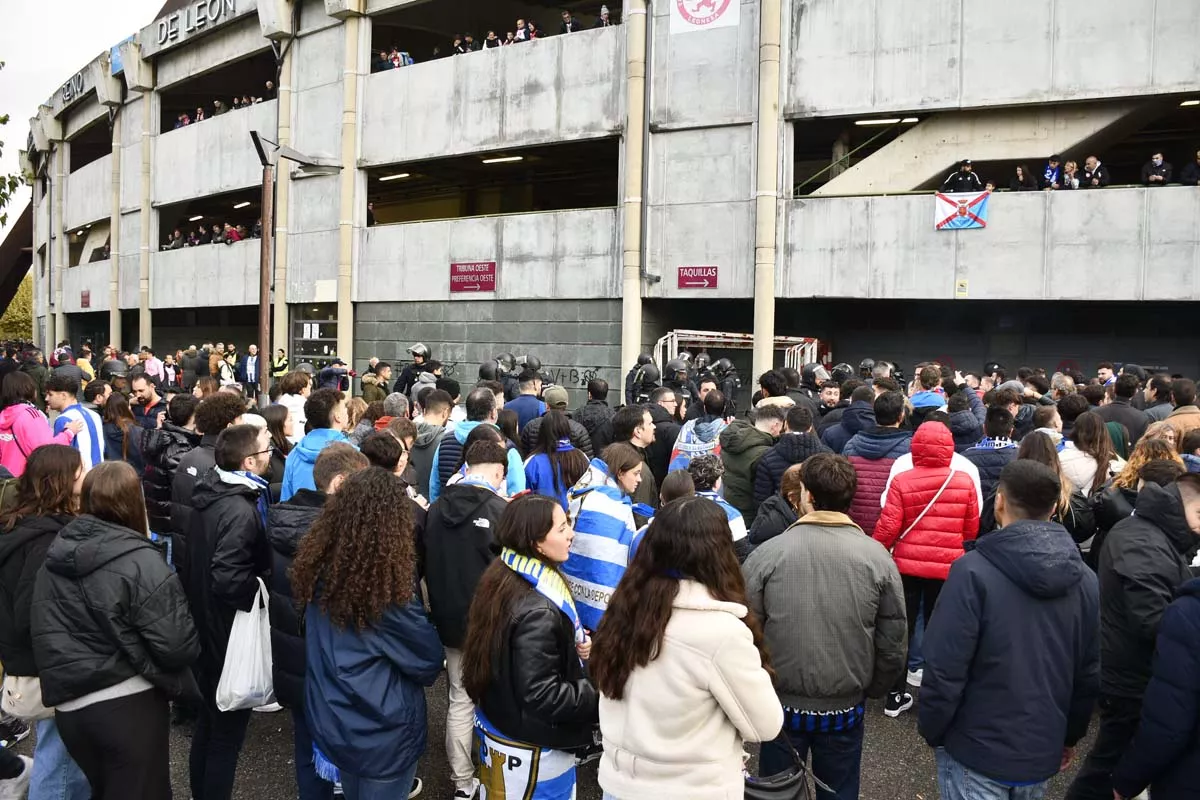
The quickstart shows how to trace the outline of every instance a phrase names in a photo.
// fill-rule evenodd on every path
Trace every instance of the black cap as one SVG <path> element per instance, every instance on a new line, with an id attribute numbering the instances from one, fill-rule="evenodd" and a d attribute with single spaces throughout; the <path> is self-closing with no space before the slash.
<path id="1" fill-rule="evenodd" d="M 960 167 L 963 166 L 968 166 L 972 165 L 972 161 L 969 159 L 962 159 L 960 162 Z"/>

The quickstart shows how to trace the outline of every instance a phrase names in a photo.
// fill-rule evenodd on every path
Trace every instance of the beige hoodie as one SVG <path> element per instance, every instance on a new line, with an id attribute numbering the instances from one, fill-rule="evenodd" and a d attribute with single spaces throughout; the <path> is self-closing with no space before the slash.
<path id="1" fill-rule="evenodd" d="M 744 795 L 743 742 L 774 739 L 783 725 L 782 707 L 743 619 L 748 613 L 745 605 L 714 600 L 704 585 L 688 580 L 681 581 L 660 653 L 649 664 L 632 672 L 620 702 L 601 695 L 599 714 L 605 749 L 598 774 L 604 792 L 625 800 L 740 800 Z"/>

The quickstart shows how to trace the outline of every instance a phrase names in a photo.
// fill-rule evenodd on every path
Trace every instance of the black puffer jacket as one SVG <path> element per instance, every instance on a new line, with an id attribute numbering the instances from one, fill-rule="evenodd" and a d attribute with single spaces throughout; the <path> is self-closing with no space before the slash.
<path id="1" fill-rule="evenodd" d="M 500 732 L 518 741 L 552 749 L 572 749 L 593 743 L 593 730 L 598 723 L 598 693 L 587 677 L 576 653 L 573 627 L 566 615 L 530 586 L 511 609 L 501 647 L 492 654 L 491 680 L 480 704 L 484 713 Z M 491 568 L 508 569 L 497 564 Z"/>
<path id="2" fill-rule="evenodd" d="M 37 578 L 32 605 L 32 642 L 45 705 L 50 708 L 140 675 L 173 697 L 195 696 L 195 684 L 187 668 L 196 660 L 201 647 L 182 587 L 148 537 L 85 514 L 64 527 L 47 552 L 46 561 Z"/>
<path id="3" fill-rule="evenodd" d="M 596 431 L 612 419 L 616 411 L 605 401 L 601 400 L 589 399 L 587 403 L 573 412 L 571 416 L 585 428 L 593 439 L 596 435 Z"/>
<path id="4" fill-rule="evenodd" d="M 303 709 L 304 687 L 306 664 L 305 647 L 300 615 L 295 605 L 289 577 L 289 571 L 301 538 L 309 531 L 324 507 L 325 494 L 302 488 L 287 502 L 271 506 L 268 511 L 267 537 L 271 548 L 270 605 L 271 638 L 273 663 L 272 667 L 275 695 L 280 704 L 291 709 Z"/>
<path id="5" fill-rule="evenodd" d="M 201 643 L 201 657 L 197 664 L 196 677 L 207 697 L 214 693 L 223 666 L 234 616 L 237 610 L 250 611 L 259 587 L 256 578 L 268 574 L 270 555 L 257 505 L 258 493 L 248 486 L 222 482 L 214 468 L 201 478 L 193 493 L 194 512 L 188 537 L 188 571 L 185 577 L 185 585 Z"/>
<path id="6" fill-rule="evenodd" d="M 217 434 L 207 434 L 202 437 L 198 446 L 181 457 L 176 467 L 171 486 L 171 517 L 173 532 L 185 537 L 191 529 L 191 520 L 193 508 L 193 493 L 195 485 L 207 472 L 215 466 L 215 449 Z M 177 550 L 186 549 L 177 547 Z"/>
<path id="7" fill-rule="evenodd" d="M 655 428 L 655 439 L 646 450 L 647 462 L 654 476 L 656 485 L 661 485 L 667 474 L 672 452 L 679 434 L 681 426 L 664 407 L 655 403 L 646 407 L 650 412 Z"/>
<path id="8" fill-rule="evenodd" d="M 568 418 L 569 437 L 573 446 L 584 453 L 590 461 L 594 454 L 592 441 L 588 429 L 574 419 Z M 521 447 L 523 454 L 529 454 L 535 449 L 543 417 L 537 417 L 526 424 L 520 431 Z"/>
<path id="9" fill-rule="evenodd" d="M 46 558 L 46 554 L 59 531 L 74 518 L 64 515 L 28 517 L 21 519 L 11 531 L 0 533 L 0 657 L 6 674 L 17 676 L 37 676 L 30 629 L 32 600 L 36 576 Z"/>
<path id="10" fill-rule="evenodd" d="M 804 433 L 787 433 L 780 438 L 779 442 L 766 452 L 758 463 L 755 479 L 754 492 L 755 499 L 761 503 L 779 491 L 783 475 L 791 465 L 802 463 L 815 454 L 833 452 L 812 432 Z"/>
<path id="11" fill-rule="evenodd" d="M 1101 686 L 1103 694 L 1141 699 L 1151 675 L 1152 661 L 1159 622 L 1179 586 L 1190 578 L 1188 553 L 1194 549 L 1198 540 L 1188 525 L 1178 485 L 1146 484 L 1138 494 L 1135 514 L 1116 524 L 1106 537 L 1099 556 L 1099 570 L 1101 605 Z"/>
<path id="12" fill-rule="evenodd" d="M 171 533 L 171 506 L 172 486 L 177 467 L 184 456 L 200 445 L 201 435 L 165 421 L 160 429 L 143 429 L 142 453 L 145 465 L 142 481 L 151 530 L 160 533 Z"/>
<path id="13" fill-rule="evenodd" d="M 430 607 L 430 617 L 444 646 L 457 649 L 462 648 L 466 630 L 468 610 L 479 580 L 499 552 L 493 548 L 495 532 L 507 506 L 505 499 L 486 487 L 467 483 L 448 486 L 430 509 L 419 544 L 424 560 Z"/>
<path id="14" fill-rule="evenodd" d="M 748 538 L 752 545 L 757 546 L 772 538 L 781 534 L 799 519 L 796 512 L 781 495 L 777 494 L 768 498 L 759 507 L 758 513 L 749 531 Z"/>

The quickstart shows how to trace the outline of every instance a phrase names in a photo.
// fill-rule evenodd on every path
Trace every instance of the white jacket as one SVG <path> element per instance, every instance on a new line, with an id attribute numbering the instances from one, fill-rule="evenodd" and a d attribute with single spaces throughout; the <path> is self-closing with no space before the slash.
<path id="1" fill-rule="evenodd" d="M 1091 496 L 1093 483 L 1097 470 L 1096 459 L 1089 454 L 1077 448 L 1073 441 L 1068 440 L 1065 447 L 1059 454 L 1060 466 L 1065 477 L 1070 480 L 1076 490 L 1080 491 L 1086 496 Z M 1124 462 L 1119 458 L 1111 461 L 1105 480 L 1119 473 L 1124 466 Z"/>
<path id="2" fill-rule="evenodd" d="M 743 741 L 768 741 L 778 735 L 783 723 L 782 707 L 743 619 L 748 613 L 745 605 L 714 600 L 702 583 L 681 580 L 661 650 L 649 664 L 634 671 L 627 682 L 622 700 L 617 701 L 601 695 L 599 709 L 604 748 L 598 780 L 606 793 L 622 800 L 741 800 L 744 796 Z"/>

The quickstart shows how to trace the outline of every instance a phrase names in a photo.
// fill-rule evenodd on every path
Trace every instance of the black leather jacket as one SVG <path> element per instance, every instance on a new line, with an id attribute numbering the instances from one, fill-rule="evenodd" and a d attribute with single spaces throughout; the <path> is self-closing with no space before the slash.
<path id="1" fill-rule="evenodd" d="M 493 653 L 491 681 L 480 705 L 490 721 L 506 736 L 521 742 L 566 751 L 593 743 L 593 730 L 598 724 L 598 693 L 586 675 L 575 649 L 573 628 L 567 617 L 546 598 L 531 587 L 511 609 L 503 647 Z"/>

